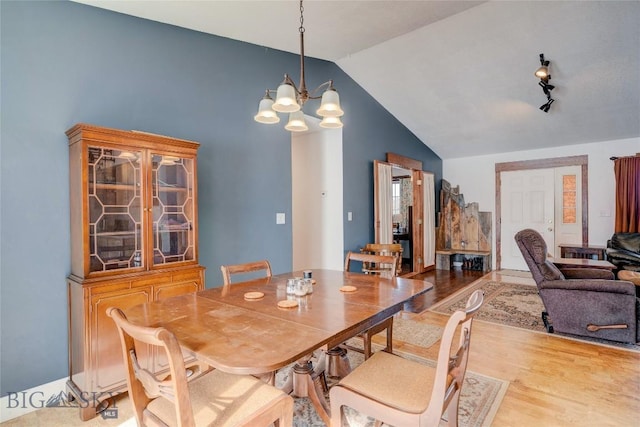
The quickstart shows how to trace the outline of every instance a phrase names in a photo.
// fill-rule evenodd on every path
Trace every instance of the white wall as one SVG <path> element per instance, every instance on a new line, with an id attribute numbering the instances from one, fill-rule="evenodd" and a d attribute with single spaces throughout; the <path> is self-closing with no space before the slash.
<path id="1" fill-rule="evenodd" d="M 300 134 L 292 133 L 292 223 L 293 245 L 292 264 L 294 270 L 321 268 L 339 270 L 343 269 L 343 249 L 344 245 L 343 228 L 343 198 L 342 133 L 341 129 L 323 129 Z"/>
<path id="2" fill-rule="evenodd" d="M 495 163 L 584 155 L 588 155 L 589 215 L 589 243 L 604 246 L 613 233 L 615 214 L 615 184 L 612 156 L 620 157 L 631 155 L 640 152 L 640 138 L 627 139 L 566 146 L 549 149 L 532 150 L 443 160 L 443 177 L 454 186 L 460 186 L 460 190 L 464 195 L 465 203 L 478 202 L 481 211 L 490 211 L 493 215 L 493 268 L 495 268 L 496 229 L 495 218 Z"/>

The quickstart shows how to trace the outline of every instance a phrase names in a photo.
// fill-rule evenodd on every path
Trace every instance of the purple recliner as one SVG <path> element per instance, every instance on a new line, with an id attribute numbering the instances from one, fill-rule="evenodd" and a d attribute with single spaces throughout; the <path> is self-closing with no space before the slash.
<path id="1" fill-rule="evenodd" d="M 548 331 L 636 344 L 640 339 L 640 300 L 636 299 L 635 285 L 630 282 L 615 280 L 612 272 L 600 269 L 577 268 L 560 270 L 547 259 L 547 246 L 541 235 L 536 230 L 526 229 L 515 234 L 515 239 L 536 283 L 541 298 L 546 310 L 542 315 Z"/>

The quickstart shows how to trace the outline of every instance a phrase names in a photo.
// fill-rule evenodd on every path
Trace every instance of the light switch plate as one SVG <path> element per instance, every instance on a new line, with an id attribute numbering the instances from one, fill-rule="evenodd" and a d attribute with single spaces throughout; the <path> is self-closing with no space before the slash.
<path id="1" fill-rule="evenodd" d="M 280 225 L 286 223 L 285 214 L 286 213 L 276 213 L 276 224 Z"/>

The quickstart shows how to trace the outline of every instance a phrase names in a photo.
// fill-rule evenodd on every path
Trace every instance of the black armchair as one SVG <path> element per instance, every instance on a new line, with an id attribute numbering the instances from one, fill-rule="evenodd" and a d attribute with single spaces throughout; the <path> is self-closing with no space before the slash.
<path id="1" fill-rule="evenodd" d="M 607 243 L 607 247 L 606 252 L 608 260 L 618 268 L 616 269 L 623 269 L 636 271 L 640 271 L 640 233 L 615 233 Z"/>
<path id="2" fill-rule="evenodd" d="M 541 235 L 536 230 L 526 229 L 517 233 L 515 239 L 532 274 L 546 310 L 541 314 L 548 332 L 558 332 L 622 342 L 635 343 L 639 341 L 640 321 L 640 301 L 636 297 L 634 283 L 615 280 L 611 271 L 585 268 L 560 270 L 547 259 L 547 246 Z"/>

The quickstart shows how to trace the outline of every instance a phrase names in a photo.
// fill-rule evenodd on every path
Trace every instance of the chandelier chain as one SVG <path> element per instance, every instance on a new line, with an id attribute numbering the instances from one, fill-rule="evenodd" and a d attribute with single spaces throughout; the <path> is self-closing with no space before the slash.
<path id="1" fill-rule="evenodd" d="M 304 23 L 304 18 L 303 14 L 304 10 L 303 4 L 303 0 L 300 0 L 300 23 L 299 32 L 301 33 L 305 32 Z"/>

